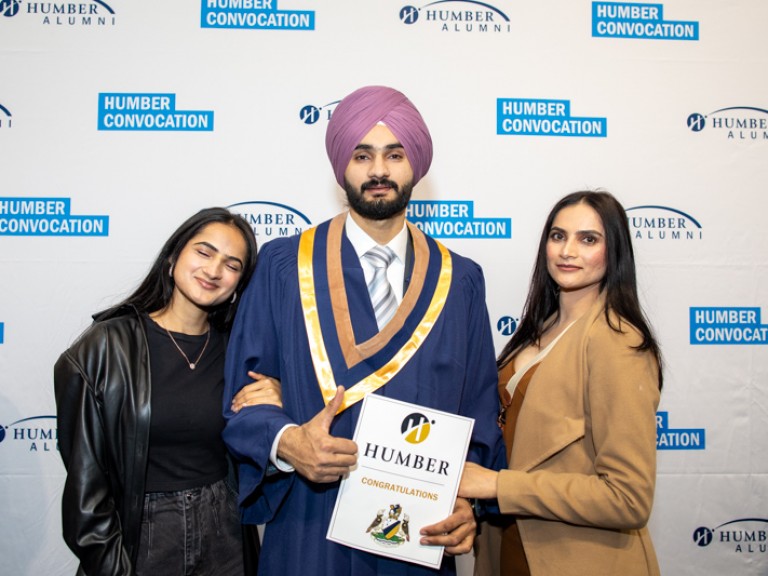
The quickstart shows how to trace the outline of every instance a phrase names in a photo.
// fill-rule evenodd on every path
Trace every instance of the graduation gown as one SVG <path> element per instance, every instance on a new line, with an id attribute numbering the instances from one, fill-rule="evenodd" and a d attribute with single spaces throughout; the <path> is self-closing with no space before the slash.
<path id="1" fill-rule="evenodd" d="M 287 424 L 308 422 L 325 406 L 312 358 L 308 329 L 299 274 L 300 236 L 273 240 L 262 248 L 254 276 L 244 293 L 230 338 L 226 361 L 224 410 L 227 421 L 223 439 L 240 461 L 240 499 L 245 523 L 266 524 L 258 574 L 266 575 L 326 574 L 360 576 L 379 574 L 415 575 L 456 573 L 453 558 L 445 557 L 440 571 L 355 550 L 329 541 L 325 538 L 340 483 L 315 484 L 296 473 L 276 472 L 268 459 L 276 433 Z M 468 459 L 486 466 L 498 466 L 504 450 L 496 419 L 498 407 L 495 356 L 485 301 L 484 277 L 478 264 L 448 251 L 411 226 L 414 262 L 412 272 L 406 271 L 407 291 L 394 319 L 379 333 L 359 259 L 343 231 L 344 214 L 313 229 L 314 239 L 309 254 L 319 326 L 335 384 L 349 388 L 386 365 L 407 344 L 429 316 L 441 281 L 445 282 L 446 264 L 450 270 L 444 303 L 422 342 L 388 382 L 373 393 L 476 419 Z M 249 407 L 234 415 L 229 408 L 230 399 L 247 382 L 249 369 L 281 380 L 284 407 L 264 406 Z M 351 439 L 361 407 L 358 401 L 335 417 L 330 434 Z"/>

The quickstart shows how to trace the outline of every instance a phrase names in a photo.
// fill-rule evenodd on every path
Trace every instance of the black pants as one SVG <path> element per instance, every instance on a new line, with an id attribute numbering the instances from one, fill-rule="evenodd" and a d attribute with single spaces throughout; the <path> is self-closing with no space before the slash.
<path id="1" fill-rule="evenodd" d="M 195 489 L 164 493 L 149 493 L 145 495 L 141 535 L 136 568 L 136 576 L 244 576 L 242 533 L 235 494 L 230 490 L 225 481 L 221 481 Z"/>

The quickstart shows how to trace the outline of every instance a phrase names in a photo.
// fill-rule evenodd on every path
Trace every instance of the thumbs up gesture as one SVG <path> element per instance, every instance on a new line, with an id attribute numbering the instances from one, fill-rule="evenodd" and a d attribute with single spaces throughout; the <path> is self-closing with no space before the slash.
<path id="1" fill-rule="evenodd" d="M 335 415 L 343 400 L 344 388 L 339 386 L 333 399 L 317 414 L 309 421 L 302 425 L 285 430 L 278 445 L 278 456 L 293 466 L 297 472 L 312 482 L 327 483 L 336 481 L 350 470 L 357 460 L 357 446 L 352 440 L 335 437 L 329 434 L 329 429 Z"/>

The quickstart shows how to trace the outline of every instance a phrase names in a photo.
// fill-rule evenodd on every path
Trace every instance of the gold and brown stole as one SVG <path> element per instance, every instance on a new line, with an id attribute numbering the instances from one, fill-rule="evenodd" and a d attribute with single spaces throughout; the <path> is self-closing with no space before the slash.
<path id="1" fill-rule="evenodd" d="M 382 350 L 396 333 L 403 329 L 404 322 L 413 311 L 424 285 L 430 252 L 427 237 L 412 224 L 407 223 L 414 242 L 414 268 L 411 282 L 394 317 L 384 329 L 372 338 L 359 344 L 355 342 L 344 283 L 341 261 L 341 245 L 346 214 L 340 214 L 332 220 L 328 228 L 326 261 L 332 311 L 336 330 L 347 367 L 351 367 Z M 440 273 L 429 306 L 415 329 L 405 342 L 385 364 L 345 390 L 344 400 L 339 410 L 341 412 L 385 384 L 403 368 L 423 344 L 442 311 L 449 293 L 452 276 L 452 261 L 449 251 L 438 242 L 432 240 L 437 245 L 441 258 Z M 299 288 L 312 361 L 323 397 L 326 404 L 334 397 L 337 386 L 336 380 L 323 337 L 316 294 L 313 258 L 317 228 L 313 228 L 302 233 L 299 245 L 298 260 Z"/>

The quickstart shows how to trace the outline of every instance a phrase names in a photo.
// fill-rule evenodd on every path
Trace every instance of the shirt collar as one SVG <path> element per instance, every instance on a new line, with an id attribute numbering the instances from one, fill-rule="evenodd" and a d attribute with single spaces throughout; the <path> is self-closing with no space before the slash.
<path id="1" fill-rule="evenodd" d="M 371 238 L 354 220 L 349 213 L 346 219 L 345 227 L 347 236 L 359 258 L 360 258 L 369 250 L 378 244 Z M 405 263 L 406 257 L 408 238 L 407 226 L 403 222 L 403 227 L 398 233 L 390 242 L 386 244 L 395 254 L 401 263 Z"/>

